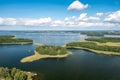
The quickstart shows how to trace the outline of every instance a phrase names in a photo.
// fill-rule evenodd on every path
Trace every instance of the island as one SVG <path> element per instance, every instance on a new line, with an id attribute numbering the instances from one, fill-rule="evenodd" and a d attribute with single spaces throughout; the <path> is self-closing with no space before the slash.
<path id="1" fill-rule="evenodd" d="M 41 59 L 46 58 L 64 58 L 73 53 L 67 51 L 65 47 L 56 46 L 52 46 L 44 45 L 42 46 L 37 46 L 35 51 L 34 55 L 26 57 L 21 60 L 22 63 L 29 62 L 30 62 Z"/>
<path id="2" fill-rule="evenodd" d="M 29 72 L 18 69 L 14 68 L 10 69 L 2 67 L 0 67 L 0 80 L 33 80 L 33 77 L 37 75 L 36 73 Z"/>
<path id="3" fill-rule="evenodd" d="M 82 31 L 79 33 L 84 35 L 91 36 L 95 36 L 104 37 L 104 35 L 120 35 L 120 31 Z"/>
<path id="4" fill-rule="evenodd" d="M 33 42 L 33 40 L 31 39 L 18 38 L 14 37 L 16 36 L 8 35 L 1 35 L 0 38 L 0 44 L 32 44 Z"/>
<path id="5" fill-rule="evenodd" d="M 104 36 L 104 33 L 103 32 L 91 31 L 81 31 L 80 34 L 90 36 Z"/>
<path id="6" fill-rule="evenodd" d="M 85 41 L 77 42 L 73 42 L 66 44 L 66 48 L 72 49 L 70 48 L 79 49 L 88 50 L 89 51 L 100 54 L 113 55 L 120 55 L 120 38 L 89 38 L 87 39 L 83 40 Z"/>

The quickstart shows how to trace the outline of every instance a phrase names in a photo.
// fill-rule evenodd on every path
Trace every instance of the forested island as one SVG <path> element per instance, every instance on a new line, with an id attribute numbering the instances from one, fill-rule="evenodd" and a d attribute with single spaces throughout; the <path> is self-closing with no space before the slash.
<path id="1" fill-rule="evenodd" d="M 120 44 L 120 38 L 86 38 L 88 39 L 84 39 L 88 41 L 93 41 L 101 43 L 114 42 L 114 43 L 119 42 Z"/>
<path id="2" fill-rule="evenodd" d="M 81 49 L 82 49 L 91 51 L 97 53 L 105 54 L 110 55 L 120 55 L 120 44 L 119 46 L 120 42 L 120 38 L 90 38 L 88 39 L 84 40 L 86 41 L 80 42 L 73 42 L 66 44 L 67 49 L 68 48 Z"/>
<path id="3" fill-rule="evenodd" d="M 4 35 L 6 36 L 0 36 L 0 44 L 32 44 L 33 42 L 33 40 L 31 39 L 18 38 L 14 37 L 16 36 L 8 35 Z"/>
<path id="4" fill-rule="evenodd" d="M 30 72 L 24 71 L 23 71 L 19 69 L 14 68 L 10 69 L 2 67 L 0 67 L 0 80 L 33 80 L 33 78 L 32 77 L 38 74 Z"/>
<path id="5" fill-rule="evenodd" d="M 44 45 L 42 46 L 37 46 L 35 51 L 34 55 L 26 57 L 21 60 L 22 63 L 26 62 L 30 62 L 41 59 L 46 58 L 62 58 L 66 57 L 71 54 L 73 53 L 67 51 L 65 47 L 56 46 L 52 46 Z"/>
<path id="6" fill-rule="evenodd" d="M 99 36 L 103 37 L 105 35 L 120 35 L 120 31 L 82 31 L 79 33 L 84 34 L 88 36 Z"/>

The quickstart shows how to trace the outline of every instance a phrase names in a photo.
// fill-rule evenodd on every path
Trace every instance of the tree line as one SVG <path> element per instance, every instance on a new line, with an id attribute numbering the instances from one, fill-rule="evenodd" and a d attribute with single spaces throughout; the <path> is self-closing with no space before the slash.
<path id="1" fill-rule="evenodd" d="M 0 36 L 0 44 L 8 44 L 12 43 L 10 44 L 21 43 L 33 43 L 33 40 L 31 39 L 18 38 L 15 38 L 15 36 Z"/>
<path id="2" fill-rule="evenodd" d="M 102 43 L 111 42 L 120 42 L 120 38 L 87 38 L 89 39 L 84 39 L 88 41 L 93 41 Z"/>
<path id="3" fill-rule="evenodd" d="M 19 69 L 13 68 L 11 69 L 0 67 L 0 80 L 28 80 L 28 76 L 25 71 L 23 71 Z"/>
<path id="4" fill-rule="evenodd" d="M 67 53 L 66 48 L 58 46 L 49 46 L 45 45 L 43 46 L 38 46 L 36 49 L 37 52 L 44 55 L 59 55 L 66 54 Z"/>
<path id="5" fill-rule="evenodd" d="M 76 47 L 80 47 L 92 49 L 96 50 L 105 51 L 116 52 L 120 52 L 120 46 L 108 46 L 104 45 L 100 46 L 93 42 L 72 42 L 65 45 L 68 47 L 74 47 L 72 48 Z"/>

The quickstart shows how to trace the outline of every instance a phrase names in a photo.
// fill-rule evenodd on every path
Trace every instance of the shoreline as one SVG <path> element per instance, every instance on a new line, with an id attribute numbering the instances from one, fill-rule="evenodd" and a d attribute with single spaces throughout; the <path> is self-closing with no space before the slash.
<path id="1" fill-rule="evenodd" d="M 76 49 L 87 50 L 91 52 L 93 52 L 97 54 L 102 54 L 109 55 L 120 56 L 120 53 L 116 52 L 104 51 L 96 50 L 87 48 L 79 47 L 71 47 L 69 46 L 65 48 L 69 49 L 73 49 L 71 48 Z"/>
<path id="2" fill-rule="evenodd" d="M 20 62 L 22 63 L 31 62 L 41 59 L 48 58 L 64 58 L 72 54 L 72 52 L 67 52 L 66 54 L 62 55 L 43 55 L 39 54 L 36 50 L 34 54 L 35 55 L 28 56 L 24 58 L 22 58 Z"/>
<path id="3" fill-rule="evenodd" d="M 16 45 L 27 44 L 34 44 L 31 42 L 23 42 L 21 43 L 0 43 L 0 45 Z"/>

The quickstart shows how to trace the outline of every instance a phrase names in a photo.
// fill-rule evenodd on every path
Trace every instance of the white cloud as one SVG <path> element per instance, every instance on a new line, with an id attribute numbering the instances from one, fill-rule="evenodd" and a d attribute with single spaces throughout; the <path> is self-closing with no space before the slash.
<path id="1" fill-rule="evenodd" d="M 96 13 L 97 16 L 103 16 L 105 14 L 103 13 Z"/>
<path id="2" fill-rule="evenodd" d="M 0 24 L 3 24 L 4 19 L 2 18 L 0 18 Z"/>
<path id="3" fill-rule="evenodd" d="M 114 22 L 120 22 L 120 10 L 117 11 L 110 14 L 104 19 L 105 21 Z"/>
<path id="4" fill-rule="evenodd" d="M 80 14 L 79 18 L 78 19 L 78 20 L 82 20 L 87 17 L 87 13 L 84 13 Z"/>
<path id="5" fill-rule="evenodd" d="M 52 20 L 49 16 L 48 18 L 44 18 L 36 19 L 25 19 L 25 23 L 24 21 L 23 24 L 28 25 L 43 25 L 51 23 Z"/>
<path id="6" fill-rule="evenodd" d="M 75 16 L 67 17 L 62 20 L 55 20 L 49 17 L 45 18 L 40 18 L 36 19 L 30 18 L 2 18 L 1 16 L 0 20 L 0 24 L 1 26 L 4 25 L 14 25 L 16 26 L 21 25 L 25 26 L 23 25 L 32 26 L 40 26 L 41 28 L 45 26 L 50 27 L 66 27 L 64 28 L 73 27 L 81 27 L 85 28 L 83 27 L 91 28 L 95 27 L 98 28 L 103 27 L 107 28 L 106 27 L 108 28 L 113 27 L 120 28 L 120 11 L 115 11 L 117 12 L 110 13 L 106 15 L 97 16 L 95 15 L 99 13 L 97 13 L 93 16 L 88 16 L 87 13 L 82 13 L 78 16 Z M 104 12 L 103 14 L 105 14 Z"/>
<path id="7" fill-rule="evenodd" d="M 67 17 L 63 20 L 66 21 L 71 21 L 76 20 L 76 16 L 71 16 L 73 17 Z"/>
<path id="8" fill-rule="evenodd" d="M 88 4 L 85 5 L 80 2 L 80 1 L 77 0 L 75 1 L 71 4 L 69 6 L 67 9 L 68 10 L 73 10 L 78 11 L 88 8 Z"/>
<path id="9" fill-rule="evenodd" d="M 52 19 L 49 17 L 47 18 L 41 18 L 37 19 L 27 18 L 0 18 L 0 25 L 46 25 L 51 23 Z"/>
<path id="10" fill-rule="evenodd" d="M 15 18 L 0 18 L 0 25 L 16 25 L 17 22 Z"/>
<path id="11" fill-rule="evenodd" d="M 85 18 L 84 21 L 92 22 L 96 22 L 100 20 L 100 18 L 98 17 L 94 17 L 90 16 L 90 17 Z"/>
<path id="12" fill-rule="evenodd" d="M 70 19 L 67 17 L 63 20 L 68 21 Z"/>
<path id="13" fill-rule="evenodd" d="M 98 17 L 92 16 L 88 17 L 87 14 L 88 13 L 84 13 L 80 14 L 80 16 L 78 18 L 79 21 L 89 21 L 90 22 L 95 21 L 99 21 L 101 19 Z"/>
<path id="14" fill-rule="evenodd" d="M 62 21 L 58 20 L 54 21 L 53 21 L 50 26 L 63 26 L 64 25 Z"/>

